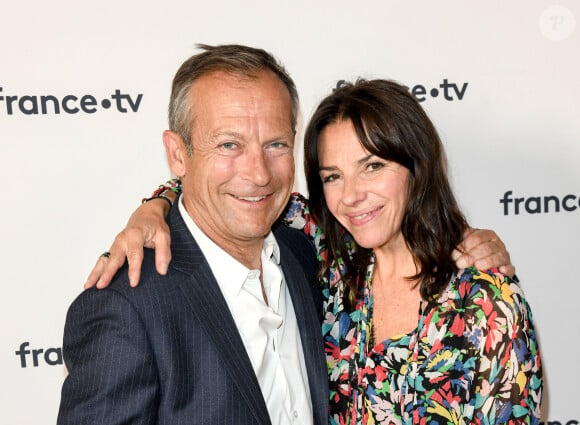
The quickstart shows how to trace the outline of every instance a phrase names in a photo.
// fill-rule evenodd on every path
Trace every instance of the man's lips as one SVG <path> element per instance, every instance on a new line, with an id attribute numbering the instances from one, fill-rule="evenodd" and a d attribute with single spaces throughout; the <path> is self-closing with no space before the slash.
<path id="1" fill-rule="evenodd" d="M 243 201 L 252 203 L 256 203 L 261 201 L 264 200 L 270 196 L 270 195 L 249 196 L 247 196 L 231 195 L 234 197 L 234 198 Z"/>

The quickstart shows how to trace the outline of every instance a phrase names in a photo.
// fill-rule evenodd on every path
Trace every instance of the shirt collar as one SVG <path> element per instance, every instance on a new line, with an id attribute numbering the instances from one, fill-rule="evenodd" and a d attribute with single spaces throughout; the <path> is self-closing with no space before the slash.
<path id="1" fill-rule="evenodd" d="M 242 264 L 211 240 L 197 225 L 186 210 L 183 201 L 183 196 L 181 195 L 178 202 L 179 211 L 188 229 L 191 233 L 198 245 L 210 267 L 215 278 L 222 291 L 226 292 L 232 296 L 238 295 L 250 273 L 255 275 L 256 270 L 251 270 Z M 272 258 L 279 266 L 280 262 L 280 249 L 273 233 L 270 231 L 264 239 L 262 250 L 262 261 Z"/>
<path id="2" fill-rule="evenodd" d="M 278 266 L 280 263 L 280 249 L 278 244 L 273 233 L 272 234 L 271 230 L 264 240 L 262 250 L 262 255 L 267 259 L 272 259 L 272 257 L 274 261 Z"/>

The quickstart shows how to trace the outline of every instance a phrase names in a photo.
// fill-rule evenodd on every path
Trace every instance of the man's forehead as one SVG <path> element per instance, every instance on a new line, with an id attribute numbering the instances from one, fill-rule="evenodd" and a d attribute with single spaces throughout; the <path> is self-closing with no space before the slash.
<path id="1" fill-rule="evenodd" d="M 209 91 L 224 89 L 236 91 L 238 89 L 245 89 L 262 85 L 275 86 L 290 97 L 288 90 L 281 79 L 271 71 L 265 69 L 246 73 L 238 72 L 234 72 L 219 70 L 211 71 L 204 74 L 194 80 L 191 86 L 191 91 L 196 92 L 202 88 Z"/>
<path id="2" fill-rule="evenodd" d="M 240 80 L 238 75 L 233 77 L 229 73 L 219 72 L 214 72 L 195 81 L 190 89 L 191 111 L 194 122 L 204 117 L 209 119 L 225 131 L 233 125 L 249 125 L 252 120 L 260 120 L 263 125 L 274 127 L 283 132 L 293 132 L 292 119 L 292 103 L 286 87 L 273 73 L 271 77 L 267 74 L 253 79 Z"/>

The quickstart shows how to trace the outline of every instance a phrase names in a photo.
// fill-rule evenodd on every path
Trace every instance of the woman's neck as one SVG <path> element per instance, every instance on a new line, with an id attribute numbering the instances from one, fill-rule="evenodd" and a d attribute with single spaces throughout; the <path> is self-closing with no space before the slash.
<path id="1" fill-rule="evenodd" d="M 417 274 L 419 271 L 413 255 L 409 247 L 402 237 L 400 242 L 392 243 L 373 249 L 375 260 L 374 274 L 380 273 L 380 278 L 385 282 L 398 281 L 404 278 Z"/>
<path id="2" fill-rule="evenodd" d="M 418 269 L 411 251 L 405 243 L 404 247 L 384 247 L 374 251 L 375 257 L 372 280 L 373 308 L 373 331 L 375 344 L 390 338 L 408 333 L 416 328 L 418 321 L 418 315 L 421 299 L 418 281 L 408 278 L 418 273 Z"/>

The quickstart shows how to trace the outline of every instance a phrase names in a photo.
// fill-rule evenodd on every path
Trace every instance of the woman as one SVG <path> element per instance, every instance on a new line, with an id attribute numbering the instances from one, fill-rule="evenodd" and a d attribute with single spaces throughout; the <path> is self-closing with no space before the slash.
<path id="1" fill-rule="evenodd" d="M 385 80 L 361 81 L 341 87 L 322 101 L 311 119 L 305 135 L 305 164 L 312 217 L 326 236 L 326 246 L 319 251 L 322 261 L 321 279 L 325 298 L 323 331 L 325 340 L 331 395 L 331 423 L 430 423 L 538 423 L 542 384 L 541 364 L 530 309 L 519 286 L 510 278 L 492 270 L 484 272 L 473 268 L 458 270 L 451 256 L 454 247 L 460 242 L 467 223 L 456 202 L 448 181 L 442 145 L 432 124 L 416 100 L 399 84 Z M 302 215 L 299 203 L 295 211 Z"/>
<path id="2" fill-rule="evenodd" d="M 301 196 L 294 195 L 286 219 L 289 225 L 302 228 L 315 242 L 322 265 L 320 277 L 325 303 L 323 328 L 330 383 L 330 420 L 331 424 L 416 423 L 538 423 L 542 384 L 540 360 L 530 311 L 519 286 L 509 278 L 492 269 L 485 272 L 472 268 L 458 270 L 452 259 L 452 250 L 460 243 L 467 224 L 456 203 L 446 175 L 443 149 L 434 127 L 418 103 L 405 88 L 393 82 L 381 80 L 362 81 L 343 85 L 322 101 L 312 118 L 305 135 L 305 166 L 311 202 L 309 208 Z"/>

